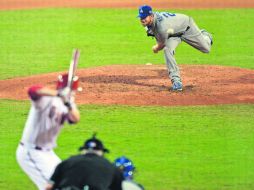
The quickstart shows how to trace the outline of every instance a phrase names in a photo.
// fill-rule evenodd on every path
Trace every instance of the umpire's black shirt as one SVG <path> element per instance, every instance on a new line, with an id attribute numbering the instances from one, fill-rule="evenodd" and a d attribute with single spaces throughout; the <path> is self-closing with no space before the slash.
<path id="1" fill-rule="evenodd" d="M 122 173 L 112 164 L 105 158 L 92 153 L 86 153 L 88 154 L 74 156 L 64 161 L 57 166 L 54 173 L 51 178 L 51 179 L 54 184 L 53 189 L 61 189 L 69 187 L 76 187 L 83 190 L 85 186 L 89 186 L 89 190 L 122 190 L 121 186 L 123 179 Z"/>

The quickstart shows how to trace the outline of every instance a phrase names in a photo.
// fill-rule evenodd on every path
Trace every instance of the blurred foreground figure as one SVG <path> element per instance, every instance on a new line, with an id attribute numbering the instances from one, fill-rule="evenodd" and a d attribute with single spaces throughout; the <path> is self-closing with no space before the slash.
<path id="1" fill-rule="evenodd" d="M 79 149 L 82 153 L 79 155 L 73 156 L 59 164 L 56 169 L 51 178 L 45 190 L 121 190 L 122 181 L 124 180 L 123 176 L 120 170 L 111 163 L 105 158 L 103 157 L 105 152 L 106 153 L 110 151 L 105 148 L 101 140 L 97 139 L 95 135 L 90 139 L 86 140 L 83 146 Z"/>

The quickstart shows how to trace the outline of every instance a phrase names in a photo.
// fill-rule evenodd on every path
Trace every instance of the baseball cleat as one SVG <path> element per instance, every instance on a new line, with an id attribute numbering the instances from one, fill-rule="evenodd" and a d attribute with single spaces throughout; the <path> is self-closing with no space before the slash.
<path id="1" fill-rule="evenodd" d="M 213 38 L 211 34 L 204 29 L 201 29 L 201 33 L 203 33 L 209 37 L 211 42 L 211 45 L 213 45 Z"/>
<path id="2" fill-rule="evenodd" d="M 178 81 L 177 81 L 173 83 L 172 90 L 175 91 L 182 91 L 183 89 L 182 83 Z"/>

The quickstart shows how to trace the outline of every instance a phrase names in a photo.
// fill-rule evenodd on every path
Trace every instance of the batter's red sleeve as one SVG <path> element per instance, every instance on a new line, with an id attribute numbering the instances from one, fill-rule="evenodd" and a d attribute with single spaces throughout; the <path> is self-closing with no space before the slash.
<path id="1" fill-rule="evenodd" d="M 38 94 L 38 90 L 39 90 L 44 87 L 40 85 L 33 85 L 35 86 L 31 86 L 28 90 L 28 94 L 33 101 L 34 101 L 38 100 L 41 96 Z"/>

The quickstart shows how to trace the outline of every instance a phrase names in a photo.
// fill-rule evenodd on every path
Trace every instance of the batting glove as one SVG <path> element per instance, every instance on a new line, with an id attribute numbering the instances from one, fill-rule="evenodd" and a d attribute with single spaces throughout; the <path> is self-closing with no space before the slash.
<path id="1" fill-rule="evenodd" d="M 70 101 L 71 93 L 71 89 L 68 87 L 66 87 L 62 89 L 58 91 L 58 92 L 57 96 L 61 97 L 64 103 L 69 102 Z"/>

